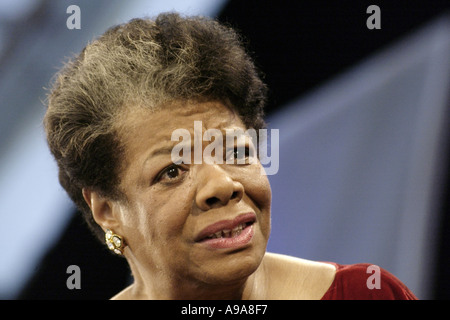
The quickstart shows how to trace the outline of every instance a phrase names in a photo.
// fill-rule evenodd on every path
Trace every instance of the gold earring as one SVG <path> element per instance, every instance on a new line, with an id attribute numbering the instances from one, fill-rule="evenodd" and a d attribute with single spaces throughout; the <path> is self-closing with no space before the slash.
<path id="1" fill-rule="evenodd" d="M 121 255 L 123 254 L 124 244 L 123 238 L 122 237 L 118 235 L 113 233 L 110 229 L 107 229 L 105 235 L 105 240 L 107 245 L 109 249 L 116 253 L 116 254 Z"/>

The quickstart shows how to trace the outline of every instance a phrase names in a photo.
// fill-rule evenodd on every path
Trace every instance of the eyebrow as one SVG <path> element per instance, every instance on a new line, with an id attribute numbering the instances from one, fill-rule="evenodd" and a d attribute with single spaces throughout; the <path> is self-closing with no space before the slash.
<path id="1" fill-rule="evenodd" d="M 178 144 L 179 143 L 174 143 L 174 145 L 169 145 L 163 146 L 152 151 L 145 159 L 143 163 L 143 168 L 147 163 L 148 161 L 155 157 L 164 155 L 171 154 L 172 151 L 176 144 L 177 146 Z M 191 150 L 194 146 L 193 143 L 190 144 Z"/>
<path id="2" fill-rule="evenodd" d="M 158 156 L 166 155 L 171 153 L 174 146 L 170 146 L 168 145 L 156 149 L 151 152 L 145 159 L 143 163 L 143 166 L 145 166 L 149 160 Z"/>
<path id="3" fill-rule="evenodd" d="M 156 157 L 154 156 L 164 155 L 168 153 L 170 154 L 174 146 L 164 146 L 159 148 L 158 148 L 152 151 L 148 157 L 147 156 L 146 161 L 151 158 Z"/>

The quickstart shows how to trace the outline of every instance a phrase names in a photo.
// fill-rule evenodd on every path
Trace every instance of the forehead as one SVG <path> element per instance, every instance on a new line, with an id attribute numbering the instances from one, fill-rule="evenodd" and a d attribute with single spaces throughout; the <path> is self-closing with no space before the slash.
<path id="1" fill-rule="evenodd" d="M 156 110 L 151 110 L 140 107 L 131 107 L 121 116 L 119 128 L 119 138 L 122 142 L 128 154 L 141 148 L 148 148 L 159 144 L 170 143 L 172 132 L 177 129 L 186 129 L 192 133 L 194 129 L 194 121 L 201 121 L 204 130 L 211 129 L 217 129 L 221 130 L 231 127 L 238 127 L 245 128 L 244 124 L 234 111 L 219 102 L 208 102 L 196 103 L 180 102 L 161 107 Z"/>

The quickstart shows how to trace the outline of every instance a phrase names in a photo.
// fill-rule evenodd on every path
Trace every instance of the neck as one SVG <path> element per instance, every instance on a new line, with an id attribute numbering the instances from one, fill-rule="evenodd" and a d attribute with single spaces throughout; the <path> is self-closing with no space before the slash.
<path id="1" fill-rule="evenodd" d="M 242 279 L 237 279 L 228 283 L 214 284 L 205 283 L 197 280 L 171 276 L 163 271 L 157 271 L 150 274 L 141 271 L 146 269 L 138 265 L 134 259 L 128 259 L 134 279 L 133 284 L 127 289 L 128 293 L 127 295 L 130 299 L 151 300 L 241 300 L 264 299 L 263 294 L 266 283 L 265 279 L 264 268 L 263 262 L 254 273 Z"/>

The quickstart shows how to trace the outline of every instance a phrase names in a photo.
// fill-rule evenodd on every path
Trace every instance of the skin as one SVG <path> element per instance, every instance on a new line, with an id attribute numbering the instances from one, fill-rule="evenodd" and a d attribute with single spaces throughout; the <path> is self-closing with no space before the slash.
<path id="1" fill-rule="evenodd" d="M 183 164 L 174 168 L 169 150 L 179 141 L 171 141 L 171 133 L 178 128 L 187 129 L 194 138 L 194 121 L 202 121 L 203 132 L 210 128 L 219 129 L 225 133 L 225 129 L 236 128 L 246 129 L 239 117 L 227 107 L 217 102 L 198 103 L 178 102 L 152 112 L 135 106 L 122 117 L 119 135 L 126 148 L 126 157 L 121 175 L 120 188 L 126 196 L 126 201 L 113 201 L 87 189 L 83 189 L 84 198 L 90 206 L 95 220 L 104 230 L 109 229 L 123 237 L 126 243 L 124 255 L 130 266 L 135 282 L 117 295 L 113 299 L 320 299 L 332 283 L 336 269 L 330 264 L 315 262 L 265 252 L 270 232 L 270 217 L 271 189 L 266 175 L 261 174 L 261 163 L 233 164 Z M 212 249 L 194 240 L 204 227 L 221 220 L 232 219 L 245 212 L 256 213 L 253 238 L 247 245 L 239 250 L 225 249 Z M 159 148 L 165 148 L 169 152 L 153 154 Z M 204 149 L 210 142 L 203 142 Z"/>

